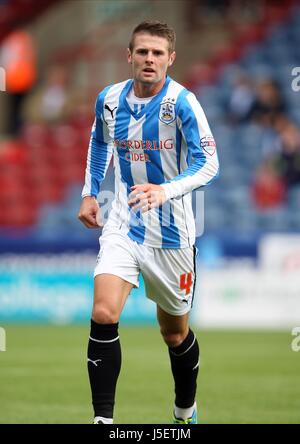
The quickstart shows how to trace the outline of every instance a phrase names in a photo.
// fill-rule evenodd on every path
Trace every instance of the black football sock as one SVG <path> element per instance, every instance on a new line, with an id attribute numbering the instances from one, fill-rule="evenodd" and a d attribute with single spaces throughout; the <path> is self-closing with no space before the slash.
<path id="1" fill-rule="evenodd" d="M 117 380 L 120 372 L 121 364 L 121 348 L 118 333 L 118 323 L 112 324 L 99 324 L 91 319 L 91 330 L 88 347 L 88 370 L 95 416 L 101 416 L 107 418 L 113 418 L 113 413 Z"/>
<path id="2" fill-rule="evenodd" d="M 197 340 L 191 329 L 184 341 L 179 346 L 175 347 L 169 348 L 169 353 L 175 385 L 175 405 L 180 408 L 189 408 L 194 404 L 195 400 L 197 384 L 196 382 L 199 368 L 199 348 Z"/>

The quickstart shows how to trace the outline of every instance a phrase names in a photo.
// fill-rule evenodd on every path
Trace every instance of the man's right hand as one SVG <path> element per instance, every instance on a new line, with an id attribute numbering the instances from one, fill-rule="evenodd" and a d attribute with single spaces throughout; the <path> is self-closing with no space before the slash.
<path id="1" fill-rule="evenodd" d="M 91 228 L 98 228 L 102 226 L 104 225 L 102 223 L 101 226 L 99 222 L 101 219 L 99 212 L 100 214 L 100 208 L 98 203 L 95 197 L 91 196 L 87 196 L 82 199 L 82 201 L 78 215 L 78 218 L 86 227 Z"/>

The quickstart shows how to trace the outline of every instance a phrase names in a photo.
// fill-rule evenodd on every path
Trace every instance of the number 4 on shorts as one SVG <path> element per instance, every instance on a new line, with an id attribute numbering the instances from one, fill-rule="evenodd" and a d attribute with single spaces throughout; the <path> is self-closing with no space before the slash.
<path id="1" fill-rule="evenodd" d="M 188 295 L 190 292 L 192 284 L 192 272 L 188 272 L 190 273 L 185 273 L 180 276 L 180 289 L 182 290 L 186 290 L 186 293 L 184 294 Z"/>

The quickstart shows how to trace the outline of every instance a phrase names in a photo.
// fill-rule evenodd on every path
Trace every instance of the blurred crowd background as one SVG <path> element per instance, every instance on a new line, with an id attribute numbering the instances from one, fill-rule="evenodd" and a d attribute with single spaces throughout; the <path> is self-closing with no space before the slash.
<path id="1" fill-rule="evenodd" d="M 1 255 L 42 253 L 57 254 L 97 250 L 97 233 L 85 229 L 76 219 L 84 176 L 85 162 L 97 94 L 104 86 L 131 77 L 126 61 L 126 48 L 133 27 L 145 18 L 164 20 L 175 28 L 177 35 L 177 61 L 170 71 L 170 75 L 195 93 L 204 109 L 216 140 L 221 167 L 220 178 L 205 191 L 205 233 L 197 241 L 199 248 L 199 264 L 212 270 L 237 262 L 257 267 L 261 262 L 261 249 L 266 238 L 273 234 L 287 240 L 282 248 L 277 241 L 270 257 L 286 250 L 288 255 L 278 259 L 284 269 L 297 270 L 300 265 L 300 250 L 298 240 L 300 224 L 300 2 L 295 0 L 238 1 L 234 0 L 176 0 L 65 0 L 0 0 L 0 66 L 4 69 L 5 91 L 0 91 L 0 251 Z M 113 188 L 113 173 L 111 167 L 104 187 Z M 2 271 L 3 297 L 8 287 L 8 276 Z"/>

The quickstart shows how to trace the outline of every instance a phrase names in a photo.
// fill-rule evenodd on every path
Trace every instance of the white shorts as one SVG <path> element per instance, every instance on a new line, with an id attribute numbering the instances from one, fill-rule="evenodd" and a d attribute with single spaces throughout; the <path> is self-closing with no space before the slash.
<path id="1" fill-rule="evenodd" d="M 104 229 L 102 236 L 100 238 L 100 249 L 94 273 L 94 277 L 100 274 L 113 274 L 131 283 L 137 288 L 139 285 L 139 273 L 141 272 L 144 280 L 147 297 L 159 305 L 163 310 L 172 315 L 182 315 L 190 311 L 193 303 L 196 267 L 195 263 L 196 257 L 196 247 L 191 247 L 180 249 L 162 249 L 149 247 L 134 241 L 124 232 Z"/>

